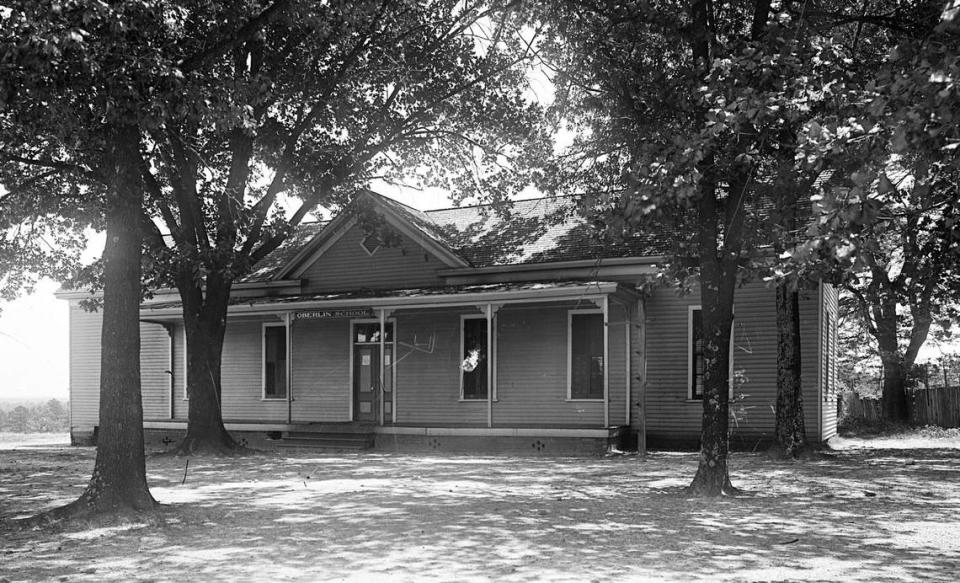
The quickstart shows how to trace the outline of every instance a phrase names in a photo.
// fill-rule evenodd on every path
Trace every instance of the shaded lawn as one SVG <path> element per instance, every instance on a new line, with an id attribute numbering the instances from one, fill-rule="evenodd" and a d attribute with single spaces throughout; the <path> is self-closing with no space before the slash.
<path id="1" fill-rule="evenodd" d="M 737 499 L 705 500 L 684 498 L 679 492 L 696 470 L 696 455 L 671 453 L 600 458 L 449 457 L 379 454 L 281 453 L 236 460 L 192 459 L 184 479 L 185 459 L 150 457 L 147 468 L 154 497 L 170 506 L 159 522 L 106 528 L 73 524 L 49 530 L 19 532 L 0 527 L 0 581 L 315 581 L 428 580 L 451 581 L 610 581 L 614 580 L 727 581 L 956 581 L 960 568 L 960 451 L 951 449 L 875 450 L 853 449 L 814 462 L 773 462 L 756 453 L 732 455 L 733 482 L 750 493 Z M 94 452 L 89 448 L 34 448 L 0 451 L 0 517 L 21 516 L 71 501 L 81 492 L 91 472 Z"/>

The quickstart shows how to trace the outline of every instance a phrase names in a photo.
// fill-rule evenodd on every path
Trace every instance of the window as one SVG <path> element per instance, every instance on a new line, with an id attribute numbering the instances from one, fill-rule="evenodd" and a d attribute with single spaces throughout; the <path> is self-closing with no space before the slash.
<path id="1" fill-rule="evenodd" d="M 360 243 L 361 246 L 368 255 L 372 256 L 382 245 L 380 238 L 376 235 L 371 234 L 364 236 Z"/>
<path id="2" fill-rule="evenodd" d="M 486 316 L 462 316 L 461 352 L 462 358 L 460 366 L 461 370 L 461 398 L 465 400 L 474 400 L 487 399 L 488 393 L 487 365 L 489 353 L 488 349 L 487 326 Z"/>
<path id="3" fill-rule="evenodd" d="M 287 395 L 287 350 L 286 327 L 282 324 L 264 324 L 263 329 L 263 399 L 285 399 Z"/>
<path id="4" fill-rule="evenodd" d="M 822 361 L 822 394 L 825 401 L 836 395 L 835 385 L 836 371 L 836 337 L 837 331 L 835 318 L 833 312 L 826 312 L 826 323 L 824 331 L 825 335 L 823 343 L 823 349 L 824 353 Z"/>
<path id="5" fill-rule="evenodd" d="M 602 312 L 569 312 L 569 353 L 569 398 L 579 400 L 586 399 L 595 400 L 604 398 L 604 329 Z"/>
<path id="6" fill-rule="evenodd" d="M 182 380 L 183 388 L 183 400 L 188 402 L 189 398 L 187 373 L 188 367 L 188 358 L 186 330 L 185 326 L 181 328 L 182 332 L 182 339 L 181 348 L 183 356 L 182 361 L 183 369 Z"/>
<path id="7" fill-rule="evenodd" d="M 703 348 L 702 325 L 702 310 L 699 308 L 695 308 L 690 311 L 689 349 L 690 393 L 690 399 L 703 399 L 703 381 L 704 369 Z"/>
<path id="8" fill-rule="evenodd" d="M 354 324 L 354 342 L 358 344 L 371 343 L 379 343 L 381 330 L 379 322 L 361 322 Z M 393 326 L 392 322 L 385 322 L 384 330 L 385 334 L 384 342 L 388 344 L 393 343 Z"/>
<path id="9" fill-rule="evenodd" d="M 692 306 L 689 308 L 688 329 L 688 397 L 692 400 L 703 400 L 704 359 L 703 355 L 702 320 L 702 311 L 700 306 Z M 729 361 L 728 380 L 731 397 L 733 395 L 734 377 L 733 363 L 734 359 L 734 329 L 731 325 L 729 352 Z"/>

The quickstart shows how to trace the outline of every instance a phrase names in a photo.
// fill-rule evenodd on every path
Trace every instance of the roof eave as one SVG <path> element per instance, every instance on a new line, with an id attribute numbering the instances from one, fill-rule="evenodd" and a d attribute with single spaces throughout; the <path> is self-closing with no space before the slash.
<path id="1" fill-rule="evenodd" d="M 531 272 L 581 268 L 586 267 L 619 266 L 651 266 L 665 262 L 669 257 L 662 255 L 655 256 L 604 258 L 592 259 L 511 264 L 472 268 L 453 268 L 438 270 L 439 275 L 445 277 L 467 275 L 492 274 L 504 272 Z"/>
<path id="2" fill-rule="evenodd" d="M 593 301 L 608 295 L 629 298 L 637 295 L 633 291 L 616 282 L 585 282 L 581 284 L 557 288 L 481 291 L 466 293 L 433 294 L 414 296 L 395 296 L 321 299 L 275 302 L 254 302 L 230 305 L 228 315 L 271 315 L 307 309 L 364 307 L 390 309 L 427 308 L 469 306 L 487 304 L 504 304 L 572 300 Z M 181 306 L 151 309 L 145 305 L 141 310 L 141 318 L 156 319 L 174 319 L 181 314 Z"/>

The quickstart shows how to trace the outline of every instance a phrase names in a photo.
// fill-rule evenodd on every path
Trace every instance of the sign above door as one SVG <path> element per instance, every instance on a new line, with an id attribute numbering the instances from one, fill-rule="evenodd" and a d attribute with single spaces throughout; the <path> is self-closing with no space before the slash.
<path id="1" fill-rule="evenodd" d="M 374 311 L 370 308 L 355 308 L 351 309 L 325 310 L 316 310 L 296 312 L 294 320 L 319 319 L 348 318 L 369 318 L 375 316 Z"/>

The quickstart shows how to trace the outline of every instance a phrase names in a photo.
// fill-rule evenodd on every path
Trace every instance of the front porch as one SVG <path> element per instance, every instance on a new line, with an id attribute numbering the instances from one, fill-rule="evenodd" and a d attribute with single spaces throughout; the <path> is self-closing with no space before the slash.
<path id="1" fill-rule="evenodd" d="M 634 290 L 614 282 L 567 282 L 461 286 L 437 289 L 387 290 L 347 296 L 340 294 L 242 299 L 230 307 L 222 364 L 222 411 L 229 430 L 281 439 L 335 435 L 348 426 L 369 428 L 371 446 L 380 449 L 515 451 L 519 449 L 602 452 L 620 442 L 623 427 L 642 435 L 643 415 L 631 417 L 643 395 L 642 304 Z M 175 303 L 145 307 L 143 320 L 162 324 L 169 333 L 171 362 L 168 390 L 143 393 L 148 429 L 178 429 L 188 417 L 185 378 L 185 339 L 177 334 L 180 306 Z"/>

